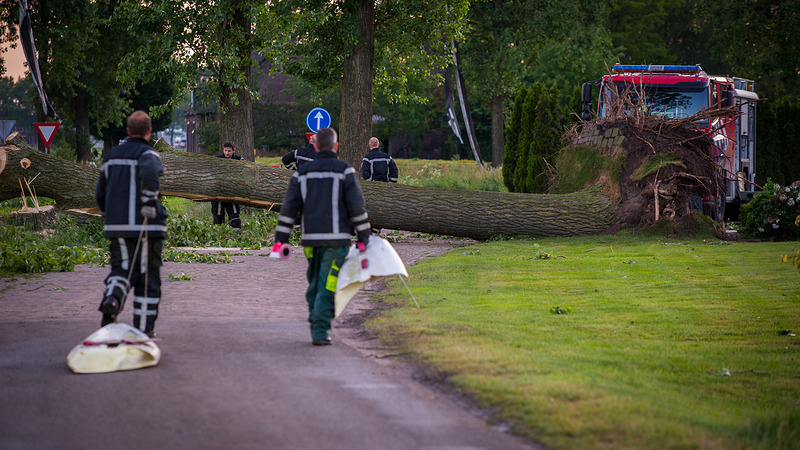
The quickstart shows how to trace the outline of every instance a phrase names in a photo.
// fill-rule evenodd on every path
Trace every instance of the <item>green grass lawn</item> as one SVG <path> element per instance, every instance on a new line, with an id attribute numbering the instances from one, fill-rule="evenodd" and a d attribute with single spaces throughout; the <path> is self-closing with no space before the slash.
<path id="1" fill-rule="evenodd" d="M 414 354 L 509 424 L 514 430 L 553 448 L 572 449 L 612 448 L 642 448 L 779 449 L 800 448 L 800 336 L 800 309 L 800 274 L 790 263 L 781 265 L 779 257 L 798 247 L 799 243 L 720 243 L 626 234 L 611 236 L 502 241 L 462 248 L 410 268 L 409 284 L 422 308 L 416 310 L 403 286 L 394 280 L 391 294 L 383 300 L 404 304 L 370 323 L 388 342 Z"/>
<path id="2" fill-rule="evenodd" d="M 399 184 L 454 189 L 463 189 L 508 192 L 507 187 L 503 184 L 502 171 L 498 168 L 480 168 L 474 160 L 445 161 L 441 160 L 426 160 L 416 159 L 395 159 L 399 172 Z M 272 165 L 282 165 L 280 157 L 261 157 L 256 159 L 259 164 Z"/>

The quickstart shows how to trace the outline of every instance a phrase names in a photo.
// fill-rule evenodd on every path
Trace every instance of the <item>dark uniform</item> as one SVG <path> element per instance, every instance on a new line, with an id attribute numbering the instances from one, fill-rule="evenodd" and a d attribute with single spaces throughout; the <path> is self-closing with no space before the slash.
<path id="1" fill-rule="evenodd" d="M 105 281 L 106 287 L 100 309 L 103 313 L 102 326 L 115 322 L 124 305 L 125 299 L 132 285 L 134 290 L 134 313 L 133 326 L 152 336 L 161 297 L 161 282 L 160 275 L 162 244 L 166 234 L 166 211 L 159 201 L 160 176 L 165 172 L 160 156 L 143 138 L 129 137 L 126 141 L 114 148 L 105 156 L 96 188 L 96 203 L 105 216 L 104 236 L 110 239 L 110 254 L 111 272 Z M 144 205 L 154 207 L 157 215 L 145 225 L 141 210 Z M 115 311 L 104 309 L 104 305 L 113 304 L 105 300 L 111 296 L 115 299 Z"/>
<path id="2" fill-rule="evenodd" d="M 287 243 L 297 216 L 301 214 L 302 241 L 309 264 L 307 274 L 309 285 L 306 295 L 308 306 L 312 341 L 316 346 L 331 342 L 328 336 L 334 314 L 334 298 L 338 273 L 347 255 L 353 233 L 357 234 L 359 241 L 366 243 L 369 238 L 370 226 L 356 170 L 346 162 L 338 160 L 336 153 L 329 151 L 320 151 L 314 160 L 300 167 L 291 179 L 281 207 L 278 226 L 276 230 L 276 242 Z"/>
<path id="3" fill-rule="evenodd" d="M 307 146 L 285 154 L 282 158 L 282 162 L 285 167 L 292 170 L 297 170 L 303 165 L 313 160 L 316 156 L 316 151 L 312 143 Z"/>
<path id="4" fill-rule="evenodd" d="M 361 175 L 364 180 L 373 181 L 391 182 L 396 183 L 398 180 L 399 172 L 396 164 L 392 158 L 387 154 L 381 151 L 377 148 L 373 148 L 362 160 L 361 169 Z"/>
<path id="5" fill-rule="evenodd" d="M 240 210 L 238 205 L 234 203 L 218 201 L 212 201 L 211 206 L 213 221 L 214 225 L 225 224 L 225 216 L 227 213 L 228 219 L 228 223 L 232 228 L 241 229 Z M 229 159 L 236 160 L 244 160 L 246 159 L 234 153 Z M 224 153 L 216 156 L 220 158 L 225 158 Z"/>

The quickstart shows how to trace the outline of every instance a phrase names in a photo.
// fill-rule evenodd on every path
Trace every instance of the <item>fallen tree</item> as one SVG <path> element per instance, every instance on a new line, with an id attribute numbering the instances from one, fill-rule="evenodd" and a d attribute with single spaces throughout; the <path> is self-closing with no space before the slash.
<path id="1" fill-rule="evenodd" d="M 558 195 L 541 195 L 441 189 L 363 181 L 362 186 L 370 219 L 374 227 L 467 237 L 484 240 L 497 235 L 523 235 L 536 237 L 598 234 L 609 228 L 616 205 L 597 189 L 588 189 L 577 193 Z M 200 201 L 221 200 L 259 208 L 278 208 L 292 174 L 289 170 L 242 161 L 234 161 L 172 149 L 163 139 L 154 145 L 167 169 L 162 181 L 162 194 Z M 20 196 L 19 181 L 36 176 L 35 184 L 37 195 L 54 199 L 59 207 L 94 207 L 94 188 L 99 173 L 98 169 L 39 152 L 14 133 L 0 149 L 0 201 Z M 23 169 L 23 162 L 26 158 L 30 163 Z"/>

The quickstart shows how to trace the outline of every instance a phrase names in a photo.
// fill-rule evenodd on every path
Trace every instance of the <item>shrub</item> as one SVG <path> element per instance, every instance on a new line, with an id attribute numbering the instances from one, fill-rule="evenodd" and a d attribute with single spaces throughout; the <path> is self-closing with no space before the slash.
<path id="1" fill-rule="evenodd" d="M 749 237 L 780 240 L 800 240 L 800 181 L 795 182 L 789 186 L 781 186 L 768 179 L 762 191 L 755 196 L 752 201 L 742 207 L 740 231 Z"/>
<path id="2" fill-rule="evenodd" d="M 561 116 L 558 100 L 559 92 L 555 84 L 548 90 L 543 83 L 537 82 L 528 90 L 522 88 L 516 99 L 511 121 L 507 130 L 507 140 L 503 165 L 504 183 L 511 192 L 541 193 L 548 179 L 545 161 L 557 151 L 561 135 Z"/>
<path id="3" fill-rule="evenodd" d="M 24 226 L 17 226 L 6 224 L 0 225 L 0 273 L 34 273 L 58 271 L 73 271 L 75 264 L 91 264 L 106 265 L 108 258 L 107 251 L 96 245 L 105 243 L 101 236 L 96 236 L 96 230 L 87 230 L 69 220 L 63 218 L 57 223 L 52 238 L 46 233 L 37 233 Z M 69 235 L 66 239 L 63 235 Z"/>
<path id="4" fill-rule="evenodd" d="M 515 101 L 511 120 L 505 132 L 505 139 L 504 158 L 502 164 L 503 179 L 506 186 L 509 191 L 514 192 L 514 186 L 513 179 L 516 168 L 519 151 L 518 144 L 521 127 L 523 105 L 528 95 L 528 90 L 523 86 L 519 92 Z"/>

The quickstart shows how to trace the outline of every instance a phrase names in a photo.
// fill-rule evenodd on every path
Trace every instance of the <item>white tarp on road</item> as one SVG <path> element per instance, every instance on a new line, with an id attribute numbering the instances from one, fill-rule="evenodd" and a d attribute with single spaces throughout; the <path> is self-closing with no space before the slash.
<path id="1" fill-rule="evenodd" d="M 101 328 L 90 335 L 80 344 L 73 348 L 67 356 L 67 365 L 76 373 L 102 373 L 137 369 L 157 365 L 160 359 L 161 351 L 151 338 L 141 331 L 127 324 L 113 323 Z"/>

